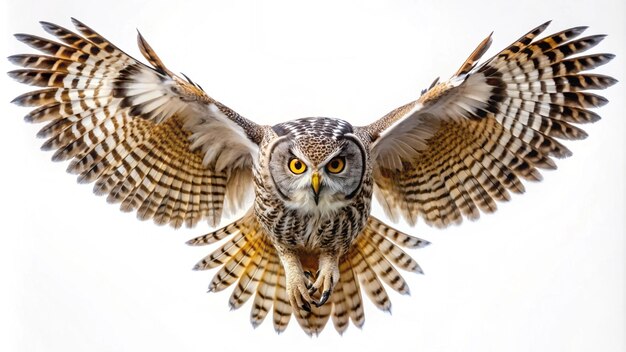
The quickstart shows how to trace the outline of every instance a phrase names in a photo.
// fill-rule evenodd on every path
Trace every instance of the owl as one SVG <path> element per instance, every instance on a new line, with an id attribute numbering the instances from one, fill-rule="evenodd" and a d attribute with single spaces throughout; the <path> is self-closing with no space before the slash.
<path id="1" fill-rule="evenodd" d="M 52 160 L 69 160 L 68 172 L 78 175 L 79 183 L 94 183 L 94 192 L 143 220 L 152 219 L 158 224 L 192 227 L 202 221 L 215 228 L 225 214 L 245 210 L 245 215 L 226 226 L 187 241 L 192 246 L 222 244 L 195 265 L 196 270 L 217 269 L 208 290 L 217 292 L 234 285 L 228 304 L 235 310 L 252 299 L 250 321 L 256 327 L 270 314 L 277 332 L 284 331 L 293 315 L 306 334 L 319 334 L 331 318 L 337 331 L 342 334 L 351 322 L 359 328 L 364 324 L 363 292 L 380 310 L 391 310 L 387 288 L 406 295 L 410 289 L 399 270 L 421 273 L 420 265 L 404 250 L 426 246 L 429 242 L 399 231 L 369 213 L 374 196 L 392 222 L 401 218 L 413 226 L 420 217 L 425 223 L 441 228 L 496 211 L 496 202 L 509 200 L 512 193 L 524 193 L 524 181 L 541 181 L 540 169 L 555 169 L 555 160 L 572 154 L 559 140 L 586 138 L 586 133 L 576 125 L 599 121 L 599 115 L 589 109 L 607 104 L 607 99 L 587 91 L 613 86 L 615 78 L 585 72 L 607 63 L 615 56 L 607 54 L 576 55 L 597 45 L 605 36 L 595 35 L 578 38 L 587 27 L 576 27 L 537 39 L 550 22 L 538 26 L 488 60 L 478 63 L 491 44 L 491 35 L 484 39 L 449 80 L 435 82 L 416 99 L 365 126 L 355 126 L 344 120 L 325 117 L 303 118 L 270 126 L 256 124 L 208 95 L 198 84 L 169 70 L 139 33 L 138 46 L 148 64 L 137 61 L 80 21 L 72 19 L 78 33 L 44 21 L 42 27 L 59 41 L 18 33 L 16 38 L 43 53 L 10 56 L 9 60 L 23 68 L 8 72 L 15 80 L 43 88 L 17 96 L 13 103 L 36 108 L 26 115 L 27 122 L 46 123 L 37 136 L 47 139 L 42 148 L 55 151 Z"/>

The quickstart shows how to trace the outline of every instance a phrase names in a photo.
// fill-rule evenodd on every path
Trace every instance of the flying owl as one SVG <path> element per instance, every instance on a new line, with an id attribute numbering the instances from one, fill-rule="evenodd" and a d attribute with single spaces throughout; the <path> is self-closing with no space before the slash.
<path id="1" fill-rule="evenodd" d="M 15 97 L 13 103 L 36 108 L 24 117 L 28 122 L 46 123 L 37 136 L 47 139 L 41 148 L 54 151 L 53 160 L 71 160 L 67 171 L 78 175 L 79 183 L 95 183 L 94 192 L 120 205 L 124 212 L 136 211 L 139 220 L 152 219 L 158 224 L 192 227 L 203 220 L 215 228 L 224 213 L 248 209 L 243 217 L 222 228 L 188 241 L 193 246 L 224 243 L 194 266 L 198 270 L 218 268 L 208 290 L 218 292 L 236 283 L 228 304 L 237 309 L 252 298 L 251 323 L 257 327 L 271 311 L 275 330 L 283 332 L 293 315 L 307 334 L 319 334 L 330 318 L 339 334 L 347 329 L 350 321 L 359 328 L 364 323 L 363 292 L 382 310 L 390 310 L 391 304 L 386 287 L 405 295 L 410 290 L 398 269 L 421 273 L 419 265 L 403 248 L 422 248 L 429 242 L 398 231 L 369 214 L 374 195 L 392 222 L 402 218 L 413 226 L 418 219 L 440 228 L 495 211 L 497 201 L 508 201 L 511 193 L 524 193 L 523 180 L 540 181 L 539 169 L 555 169 L 554 159 L 572 154 L 558 139 L 583 139 L 587 134 L 576 125 L 598 121 L 601 117 L 588 109 L 606 105 L 607 99 L 586 91 L 611 87 L 617 80 L 603 75 L 582 73 L 609 62 L 614 56 L 606 53 L 574 56 L 597 45 L 605 36 L 595 35 L 576 39 L 587 27 L 575 27 L 536 40 L 550 22 L 537 27 L 482 64 L 477 63 L 491 44 L 491 35 L 482 41 L 449 80 L 434 83 L 416 100 L 396 109 L 368 125 L 358 127 L 340 119 L 323 117 L 303 118 L 271 126 L 255 124 L 206 94 L 198 84 L 169 70 L 139 33 L 138 45 L 149 66 L 136 60 L 79 21 L 72 19 L 80 35 L 52 23 L 42 22 L 43 28 L 60 42 L 26 34 L 16 34 L 17 39 L 44 53 L 10 56 L 9 60 L 22 68 L 8 73 L 20 82 L 44 88 Z"/>

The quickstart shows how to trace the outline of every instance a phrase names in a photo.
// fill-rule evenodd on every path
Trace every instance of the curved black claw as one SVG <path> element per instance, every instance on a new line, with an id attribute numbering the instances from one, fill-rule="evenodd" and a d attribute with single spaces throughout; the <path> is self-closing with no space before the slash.
<path id="1" fill-rule="evenodd" d="M 308 291 L 309 289 L 309 293 L 312 294 L 310 291 L 313 285 L 314 278 L 313 274 L 309 271 L 304 271 L 303 273 L 306 279 L 305 286 Z"/>
<path id="2" fill-rule="evenodd" d="M 320 294 L 319 302 L 312 302 L 318 307 L 320 307 L 328 301 L 331 294 L 339 279 L 339 271 L 336 257 L 331 255 L 322 255 L 320 258 L 320 268 L 316 276 L 316 280 L 311 289 L 309 289 L 309 295 L 319 292 Z"/>
<path id="3" fill-rule="evenodd" d="M 331 290 L 323 291 L 320 301 L 315 303 L 316 306 L 319 307 L 325 304 L 328 300 L 330 296 L 331 292 Z"/>
<path id="4" fill-rule="evenodd" d="M 310 303 L 305 301 L 302 306 L 301 308 L 307 312 L 311 312 L 311 305 L 309 304 Z M 318 304 L 316 303 L 315 303 L 316 305 Z"/>

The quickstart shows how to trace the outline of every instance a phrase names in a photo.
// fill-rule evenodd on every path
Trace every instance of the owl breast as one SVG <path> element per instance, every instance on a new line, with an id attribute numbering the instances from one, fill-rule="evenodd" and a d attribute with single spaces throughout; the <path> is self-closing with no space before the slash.
<path id="1" fill-rule="evenodd" d="M 351 244 L 364 227 L 370 212 L 371 200 L 371 187 L 367 187 L 369 191 L 364 189 L 362 196 L 357 197 L 348 204 L 332 212 L 322 211 L 317 212 L 290 208 L 286 207 L 282 200 L 267 196 L 268 192 L 257 192 L 254 209 L 256 217 L 266 233 L 276 242 L 283 246 L 295 249 L 303 249 L 310 252 L 323 251 L 331 251 L 342 254 L 346 253 Z"/>

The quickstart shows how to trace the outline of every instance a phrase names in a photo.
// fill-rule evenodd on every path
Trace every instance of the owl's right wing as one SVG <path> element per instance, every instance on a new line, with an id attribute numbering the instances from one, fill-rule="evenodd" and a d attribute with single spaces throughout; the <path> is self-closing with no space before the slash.
<path id="1" fill-rule="evenodd" d="M 604 105 L 608 100 L 586 90 L 603 89 L 614 84 L 616 79 L 598 74 L 581 73 L 607 63 L 614 55 L 604 53 L 572 57 L 598 44 L 605 36 L 597 35 L 576 39 L 587 27 L 572 28 L 535 40 L 549 22 L 532 30 L 492 58 L 480 65 L 475 65 L 490 45 L 490 37 L 484 40 L 450 80 L 433 85 L 417 100 L 395 110 L 370 125 L 359 128 L 360 132 L 371 138 L 374 164 L 375 194 L 388 215 L 395 220 L 400 215 L 412 224 L 421 216 L 427 223 L 441 227 L 460 222 L 463 218 L 476 219 L 480 212 L 494 212 L 497 202 L 510 199 L 509 192 L 521 193 L 525 190 L 519 179 L 541 180 L 539 169 L 553 169 L 557 167 L 551 157 L 562 158 L 572 153 L 556 139 L 583 139 L 587 133 L 574 125 L 597 121 L 601 117 L 588 109 Z"/>
<path id="2" fill-rule="evenodd" d="M 17 34 L 15 38 L 48 55 L 27 54 L 10 56 L 9 60 L 25 68 L 9 72 L 10 76 L 23 83 L 46 88 L 21 95 L 12 102 L 20 105 L 38 107 L 24 118 L 31 123 L 47 122 L 37 136 L 47 139 L 41 149 L 57 150 L 53 157 L 55 161 L 72 159 L 67 171 L 77 174 L 80 183 L 95 182 L 94 193 L 108 195 L 108 202 L 120 203 L 123 211 L 136 211 L 140 219 L 153 218 L 156 223 L 179 227 L 184 223 L 190 227 L 205 218 L 214 227 L 220 220 L 223 208 L 235 210 L 243 206 L 252 186 L 252 166 L 263 129 L 210 97 L 197 85 L 188 79 L 184 80 L 167 69 L 142 36 L 138 36 L 139 48 L 152 67 L 144 64 L 126 54 L 97 33 L 77 20 L 71 19 L 82 36 L 54 24 L 42 22 L 43 28 L 63 43 L 25 34 Z"/>

